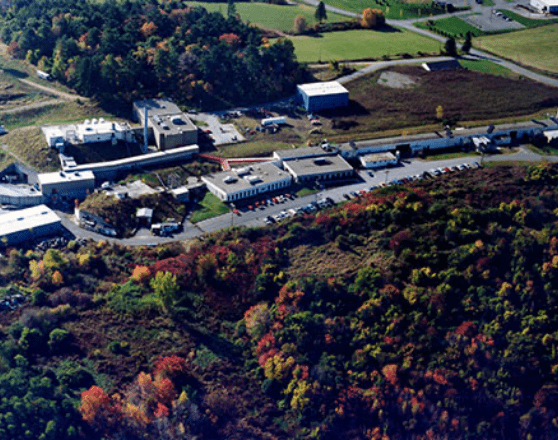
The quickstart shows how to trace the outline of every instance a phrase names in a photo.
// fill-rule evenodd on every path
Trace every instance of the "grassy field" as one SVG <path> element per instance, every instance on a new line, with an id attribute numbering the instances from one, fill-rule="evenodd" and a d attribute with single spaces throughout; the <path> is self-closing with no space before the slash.
<path id="1" fill-rule="evenodd" d="M 512 11 L 505 9 L 497 9 L 501 12 L 515 21 L 529 28 L 541 26 L 551 23 L 555 23 L 558 22 L 558 19 L 546 20 L 536 19 L 525 17 Z"/>
<path id="2" fill-rule="evenodd" d="M 432 28 L 437 31 L 448 33 L 456 37 L 464 36 L 469 31 L 475 37 L 486 35 L 486 33 L 471 25 L 458 17 L 450 17 L 442 19 L 433 20 L 433 27 L 429 27 L 426 22 L 415 23 L 414 25 L 419 28 L 428 30 Z"/>
<path id="3" fill-rule="evenodd" d="M 302 62 L 309 62 L 339 60 L 349 60 L 377 58 L 405 53 L 414 54 L 418 52 L 432 53 L 440 50 L 440 43 L 429 38 L 408 31 L 390 27 L 391 31 L 354 30 L 349 31 L 326 33 L 318 37 L 301 36 L 292 38 L 298 60 Z"/>
<path id="4" fill-rule="evenodd" d="M 474 60 L 460 59 L 459 62 L 462 67 L 466 69 L 489 74 L 502 76 L 510 78 L 518 78 L 519 75 L 506 68 L 487 60 L 483 60 L 477 59 Z"/>
<path id="5" fill-rule="evenodd" d="M 54 171 L 59 169 L 59 161 L 54 149 L 49 148 L 43 135 L 39 127 L 28 127 L 20 129 L 14 130 L 1 137 L 1 142 L 7 146 L 7 154 L 4 154 L 0 166 L 3 167 L 15 161 L 21 161 L 41 171 Z"/>
<path id="6" fill-rule="evenodd" d="M 219 215 L 224 214 L 230 211 L 228 207 L 219 199 L 216 196 L 209 192 L 207 192 L 203 200 L 199 202 L 197 207 L 194 212 L 190 220 L 193 224 Z"/>
<path id="7" fill-rule="evenodd" d="M 531 66 L 544 71 L 558 73 L 558 46 L 556 43 L 558 40 L 558 24 L 550 24 L 550 25 L 517 31 L 512 33 L 501 34 L 481 37 L 474 40 L 473 44 L 479 49 L 486 50 L 524 65 Z"/>
<path id="8" fill-rule="evenodd" d="M 314 17 L 315 8 L 304 4 L 290 5 L 276 5 L 261 3 L 236 2 L 235 5 L 237 12 L 241 17 L 243 21 L 253 23 L 265 28 L 276 29 L 282 31 L 289 31 L 292 29 L 295 17 L 299 15 L 304 16 L 308 25 L 314 24 L 316 21 Z M 188 5 L 195 6 L 202 6 L 210 12 L 220 12 L 225 16 L 227 13 L 227 3 L 199 2 L 188 2 Z M 344 16 L 328 12 L 328 22 L 348 21 L 351 18 Z"/>
<path id="9" fill-rule="evenodd" d="M 404 19 L 422 17 L 426 17 L 438 14 L 445 13 L 444 9 L 437 7 L 433 7 L 431 0 L 420 0 L 402 1 L 398 2 L 394 1 L 384 1 L 380 4 L 375 0 L 325 0 L 326 4 L 332 6 L 359 14 L 366 8 L 380 9 L 384 11 L 387 19 Z M 384 5 L 387 3 L 389 6 Z"/>

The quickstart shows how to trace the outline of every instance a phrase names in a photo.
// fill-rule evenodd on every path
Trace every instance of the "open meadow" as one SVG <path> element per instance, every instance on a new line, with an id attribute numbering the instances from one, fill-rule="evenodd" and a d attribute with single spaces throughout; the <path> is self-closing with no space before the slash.
<path id="1" fill-rule="evenodd" d="M 486 36 L 478 38 L 473 41 L 474 46 L 482 50 L 486 50 L 495 54 L 527 66 L 531 66 L 540 70 L 558 73 L 558 46 L 556 43 L 558 40 L 558 24 L 550 24 L 550 25 L 517 31 L 518 32 Z"/>
<path id="2" fill-rule="evenodd" d="M 235 3 L 236 10 L 243 21 L 253 23 L 268 29 L 276 29 L 280 31 L 291 31 L 293 27 L 295 17 L 302 15 L 309 26 L 317 22 L 314 16 L 315 8 L 311 6 L 303 4 L 289 5 L 276 5 L 263 3 L 241 2 Z M 200 6 L 206 9 L 210 12 L 220 12 L 226 16 L 227 12 L 227 3 L 203 2 L 187 2 L 191 6 Z M 342 15 L 328 12 L 326 22 L 337 22 L 350 20 L 350 18 Z"/>
<path id="3" fill-rule="evenodd" d="M 292 38 L 297 58 L 300 62 L 310 62 L 340 60 L 352 60 L 378 58 L 406 53 L 415 54 L 419 52 L 428 53 L 438 53 L 440 49 L 440 43 L 424 36 L 406 30 L 391 27 L 377 31 L 371 30 L 355 30 L 325 33 L 315 37 L 311 36 L 301 36 Z"/>
<path id="4" fill-rule="evenodd" d="M 443 8 L 435 6 L 431 0 L 409 0 L 405 1 L 379 0 L 325 0 L 325 4 L 358 14 L 361 14 L 364 9 L 368 8 L 379 9 L 383 11 L 388 19 L 407 19 L 421 17 L 427 17 L 431 15 L 441 14 L 446 12 Z"/>

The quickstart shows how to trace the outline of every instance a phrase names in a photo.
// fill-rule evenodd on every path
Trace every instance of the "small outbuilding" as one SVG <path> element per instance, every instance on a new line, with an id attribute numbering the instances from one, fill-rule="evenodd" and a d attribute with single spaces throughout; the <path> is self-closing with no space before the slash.
<path id="1" fill-rule="evenodd" d="M 139 224 L 143 226 L 150 226 L 152 221 L 153 213 L 153 209 L 144 207 L 137 210 L 136 217 L 137 219 Z"/>
<path id="2" fill-rule="evenodd" d="M 349 96 L 349 91 L 342 85 L 338 82 L 333 81 L 329 82 L 322 82 L 297 85 L 297 97 L 307 111 L 310 112 L 336 108 L 348 106 Z"/>
<path id="3" fill-rule="evenodd" d="M 448 60 L 438 61 L 426 63 L 422 63 L 422 67 L 427 71 L 432 72 L 446 70 L 454 70 L 462 68 L 458 60 L 454 59 Z"/>

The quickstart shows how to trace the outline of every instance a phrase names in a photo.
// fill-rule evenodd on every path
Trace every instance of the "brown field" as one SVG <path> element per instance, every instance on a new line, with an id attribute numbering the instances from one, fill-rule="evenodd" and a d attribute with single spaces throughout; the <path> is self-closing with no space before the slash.
<path id="1" fill-rule="evenodd" d="M 415 86 L 408 88 L 393 88 L 377 83 L 381 72 L 356 80 L 346 85 L 350 93 L 350 104 L 348 109 L 327 113 L 328 117 L 346 124 L 347 130 L 332 129 L 330 124 L 324 124 L 324 130 L 328 138 L 363 139 L 378 131 L 400 130 L 410 127 L 429 126 L 440 126 L 436 118 L 436 109 L 440 104 L 443 108 L 445 118 L 455 117 L 460 121 L 483 121 L 531 115 L 558 106 L 558 89 L 546 86 L 529 80 L 508 78 L 466 70 L 454 71 L 428 72 L 417 66 L 401 66 L 390 70 L 412 77 L 417 82 Z"/>

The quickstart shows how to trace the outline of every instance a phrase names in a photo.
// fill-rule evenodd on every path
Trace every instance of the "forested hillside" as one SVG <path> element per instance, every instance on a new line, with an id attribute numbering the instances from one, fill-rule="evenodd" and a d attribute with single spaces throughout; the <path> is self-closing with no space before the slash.
<path id="1" fill-rule="evenodd" d="M 244 24 L 234 16 L 225 19 L 221 13 L 209 13 L 201 7 L 192 8 L 185 2 L 175 0 L 163 2 L 143 0 L 124 1 L 14 0 L 11 8 L 3 13 L 0 20 L 1 40 L 8 45 L 8 51 L 13 57 L 24 58 L 84 95 L 108 102 L 130 101 L 138 97 L 167 95 L 184 104 L 209 107 L 269 100 L 292 93 L 303 72 L 295 60 L 292 44 L 286 39 L 270 45 L 257 28 Z"/>
<path id="2" fill-rule="evenodd" d="M 43 252 L 9 249 L 0 261 L 0 273 L 5 296 L 19 292 L 28 300 L 18 309 L 1 311 L 0 439 L 48 438 L 65 439 L 295 439 L 554 439 L 558 434 L 558 188 L 558 168 L 545 164 L 535 166 L 496 167 L 443 176 L 439 179 L 379 190 L 330 210 L 292 219 L 271 228 L 234 229 L 210 236 L 187 249 L 177 244 L 165 248 L 133 249 L 103 243 L 69 244 L 67 249 Z"/>

